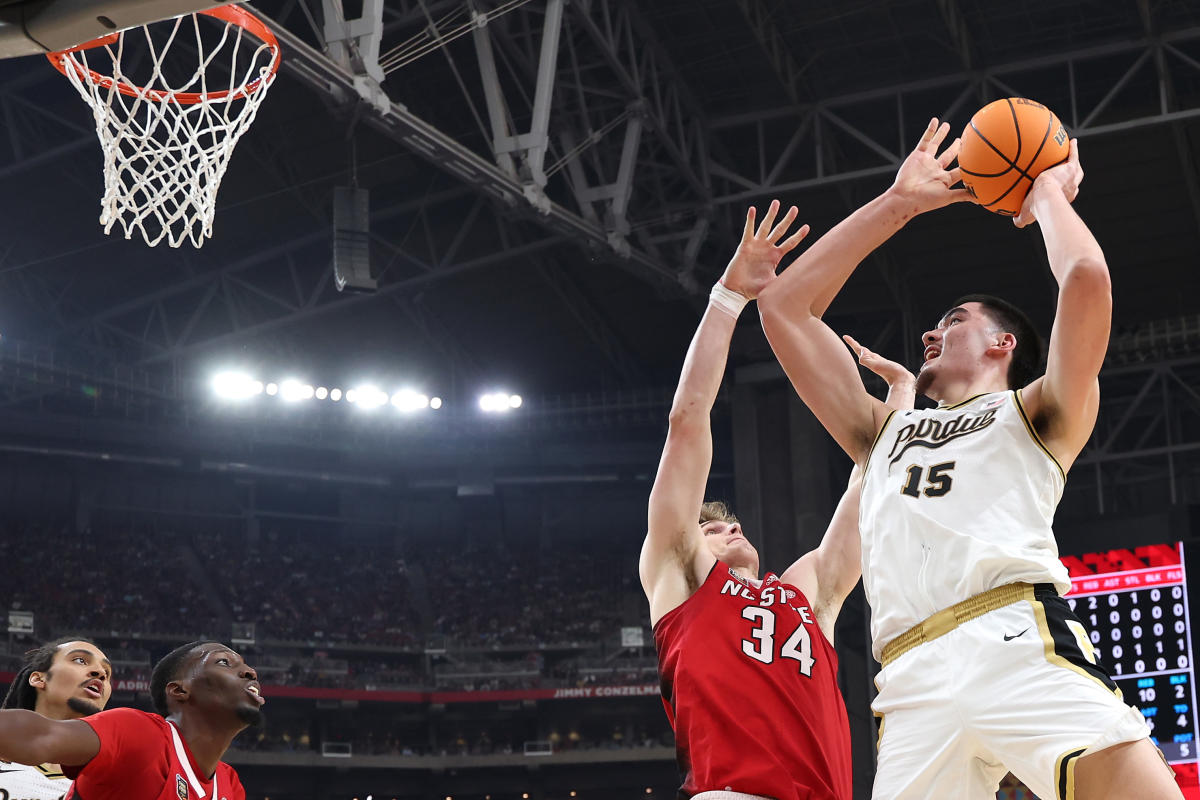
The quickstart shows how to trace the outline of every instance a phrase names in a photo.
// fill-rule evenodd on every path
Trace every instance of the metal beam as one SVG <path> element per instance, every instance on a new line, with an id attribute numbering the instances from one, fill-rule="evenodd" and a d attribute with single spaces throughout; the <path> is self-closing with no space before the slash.
<path id="1" fill-rule="evenodd" d="M 638 273 L 642 278 L 657 284 L 694 289 L 679 273 L 679 268 L 631 247 L 624 252 L 613 251 L 606 230 L 545 197 L 529 197 L 524 186 L 494 163 L 470 150 L 455 139 L 396 103 L 384 103 L 373 97 L 363 120 L 384 134 L 414 151 L 432 164 L 559 235 L 569 237 L 589 246 L 606 260 Z M 345 99 L 359 96 L 354 76 L 270 18 L 265 20 L 288 53 L 283 69 L 321 93 Z"/>
<path id="2" fill-rule="evenodd" d="M 740 203 L 766 195 L 890 175 L 907 153 L 907 137 L 926 116 L 936 112 L 943 119 L 958 113 L 968 101 L 990 92 L 1017 94 L 1024 76 L 1036 76 L 1045 87 L 1045 71 L 1057 68 L 1064 74 L 1060 86 L 1038 98 L 1059 109 L 1073 136 L 1102 135 L 1200 117 L 1200 107 L 1184 105 L 1168 90 L 1175 74 L 1200 72 L 1200 62 L 1185 55 L 1178 45 L 1200 41 L 1200 26 L 1164 34 L 1059 52 L 1054 54 L 823 99 L 816 103 L 802 103 L 711 120 L 714 147 L 727 138 L 740 146 L 728 150 L 736 157 L 710 158 L 709 169 L 716 180 L 714 204 Z M 855 140 L 861 147 L 861 156 L 832 171 L 823 162 L 820 123 L 798 138 L 793 129 L 815 119 L 837 124 L 841 141 Z M 1133 80 L 1152 64 L 1159 70 L 1154 95 L 1118 106 L 1116 102 L 1140 83 Z M 1078 87 L 1086 82 L 1108 88 L 1100 100 L 1084 99 Z M 941 0 L 944 12 L 951 11 L 947 25 L 961 21 L 950 0 Z M 919 100 L 924 109 L 910 121 L 904 109 Z M 763 136 L 766 125 L 788 130 L 788 136 Z M 785 166 L 797 178 L 784 183 L 775 182 Z M 848 123 L 846 119 L 875 119 L 870 125 Z M 793 67 L 783 65 L 780 79 L 787 81 Z M 944 103 L 942 108 L 930 108 L 931 98 Z M 773 164 L 769 180 L 764 174 L 764 164 Z M 965 58 L 974 59 L 974 54 L 959 50 Z M 1120 70 L 1118 80 L 1111 79 L 1114 69 Z M 740 0 L 751 6 L 756 0 Z M 779 48 L 769 45 L 769 54 Z"/>

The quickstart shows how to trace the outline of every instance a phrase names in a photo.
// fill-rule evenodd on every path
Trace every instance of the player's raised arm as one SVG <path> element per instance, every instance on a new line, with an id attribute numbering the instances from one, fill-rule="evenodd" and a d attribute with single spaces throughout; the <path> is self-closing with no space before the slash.
<path id="1" fill-rule="evenodd" d="M 1065 469 L 1069 467 L 1090 437 L 1097 414 L 1099 399 L 1098 375 L 1108 346 L 1112 304 L 1110 275 L 1102 250 L 1093 235 L 1072 207 L 1084 174 L 1079 159 L 1078 139 L 1071 142 L 1068 162 L 1045 170 L 1036 180 L 1014 222 L 1020 228 L 1037 221 L 1046 243 L 1049 265 L 1059 287 L 1057 307 L 1048 348 L 1046 374 L 1022 392 L 1028 410 L 1045 443 Z"/>
<path id="2" fill-rule="evenodd" d="M 733 331 L 740 311 L 774 275 L 780 259 L 800 242 L 809 229 L 804 226 L 784 241 L 780 241 L 798 213 L 794 207 L 772 228 L 779 206 L 775 202 L 756 231 L 754 208 L 749 210 L 742 240 L 721 282 L 714 286 L 710 301 L 689 347 L 670 413 L 668 435 L 649 502 L 648 530 L 640 561 L 641 580 L 651 606 L 652 621 L 687 599 L 716 559 L 703 544 L 698 520 L 712 458 L 710 415 L 724 372 Z M 764 263 L 768 277 L 758 281 L 751 270 L 734 268 L 749 262 Z"/>
<path id="3" fill-rule="evenodd" d="M 44 763 L 55 763 L 67 766 L 81 766 L 87 763 L 99 753 L 100 739 L 88 724 L 79 720 L 51 720 L 27 709 L 0 710 L 0 758 L 22 764 L 37 765 Z"/>
<path id="4" fill-rule="evenodd" d="M 784 582 L 797 586 L 812 600 L 817 621 L 828 639 L 832 642 L 836 619 L 841 607 L 861 576 L 861 543 L 859 527 L 859 502 L 861 490 L 861 467 L 854 465 L 847 486 L 819 546 L 795 562 L 783 578 Z M 916 377 L 901 365 L 884 358 L 864 347 L 851 337 L 844 336 L 846 343 L 856 355 L 859 363 L 884 379 L 888 385 L 887 406 L 898 409 L 910 409 L 914 406 Z"/>
<path id="5" fill-rule="evenodd" d="M 891 188 L 849 216 L 817 241 L 776 280 L 765 287 L 758 301 L 767 338 L 799 395 L 846 452 L 857 462 L 865 456 L 886 413 L 886 407 L 866 392 L 851 359 L 847 357 L 837 336 L 820 321 L 831 287 L 839 288 L 862 260 L 916 215 L 953 203 L 972 199 L 965 189 L 951 189 L 959 180 L 959 171 L 950 167 L 957 155 L 959 144 L 957 139 L 939 154 L 950 127 L 932 119 L 913 152 L 905 159 Z"/>

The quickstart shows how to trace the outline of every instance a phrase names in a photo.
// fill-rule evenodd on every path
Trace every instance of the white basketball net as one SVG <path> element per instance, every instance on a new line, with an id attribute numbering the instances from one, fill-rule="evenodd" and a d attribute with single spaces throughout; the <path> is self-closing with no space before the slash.
<path id="1" fill-rule="evenodd" d="M 122 32 L 115 41 L 96 47 L 51 55 L 62 59 L 60 68 L 92 108 L 103 152 L 105 185 L 100 220 L 106 234 L 119 222 L 128 240 L 136 230 L 151 247 L 166 238 L 173 248 L 188 240 L 198 249 L 211 234 L 217 193 L 235 145 L 251 123 L 274 78 L 279 55 L 277 43 L 265 43 L 239 25 L 201 12 Z M 199 58 L 194 74 L 169 82 L 163 72 L 169 51 L 177 44 L 178 51 L 167 67 L 175 74 L 181 59 Z M 139 72 L 138 85 L 128 76 L 125 67 Z M 205 74 L 215 62 L 222 67 Z M 140 77 L 149 69 L 150 78 Z"/>

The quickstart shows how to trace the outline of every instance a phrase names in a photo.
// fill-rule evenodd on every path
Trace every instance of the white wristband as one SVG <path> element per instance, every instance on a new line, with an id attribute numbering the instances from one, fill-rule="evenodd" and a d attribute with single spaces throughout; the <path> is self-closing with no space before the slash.
<path id="1" fill-rule="evenodd" d="M 750 299 L 735 291 L 729 289 L 719 281 L 712 288 L 709 299 L 709 304 L 737 319 Z"/>

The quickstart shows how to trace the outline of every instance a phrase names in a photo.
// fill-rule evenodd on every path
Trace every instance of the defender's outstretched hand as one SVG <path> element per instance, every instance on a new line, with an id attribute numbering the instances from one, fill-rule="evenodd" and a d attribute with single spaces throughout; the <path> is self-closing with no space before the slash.
<path id="1" fill-rule="evenodd" d="M 1036 221 L 1036 215 L 1033 206 L 1039 196 L 1047 192 L 1060 191 L 1068 202 L 1073 202 L 1077 196 L 1084 174 L 1080 161 L 1078 139 L 1071 139 L 1067 161 L 1042 171 L 1035 180 L 1022 205 L 1020 212 L 1012 219 L 1017 228 L 1023 228 Z"/>
<path id="2" fill-rule="evenodd" d="M 862 345 L 849 335 L 843 335 L 842 339 L 848 345 L 859 364 L 885 380 L 889 388 L 888 405 L 901 409 L 912 409 L 915 402 L 916 377 L 906 368 L 900 364 L 885 358 Z"/>
<path id="3" fill-rule="evenodd" d="M 957 138 L 939 155 L 938 151 L 951 129 L 948 123 L 939 123 L 938 118 L 932 118 L 916 147 L 902 163 L 892 187 L 893 192 L 915 203 L 915 213 L 923 213 L 957 202 L 975 202 L 973 198 L 965 188 L 952 188 L 961 181 L 961 169 L 951 166 L 957 158 L 962 142 Z"/>
<path id="4" fill-rule="evenodd" d="M 778 223 L 772 227 L 780 206 L 779 200 L 773 200 L 762 222 L 755 231 L 756 209 L 752 206 L 748 210 L 742 239 L 720 281 L 725 287 L 750 299 L 756 298 L 766 285 L 776 277 L 776 271 L 782 258 L 799 244 L 809 232 L 810 228 L 806 223 L 780 243 L 781 238 L 785 235 L 798 215 L 798 209 L 793 205 Z"/>

